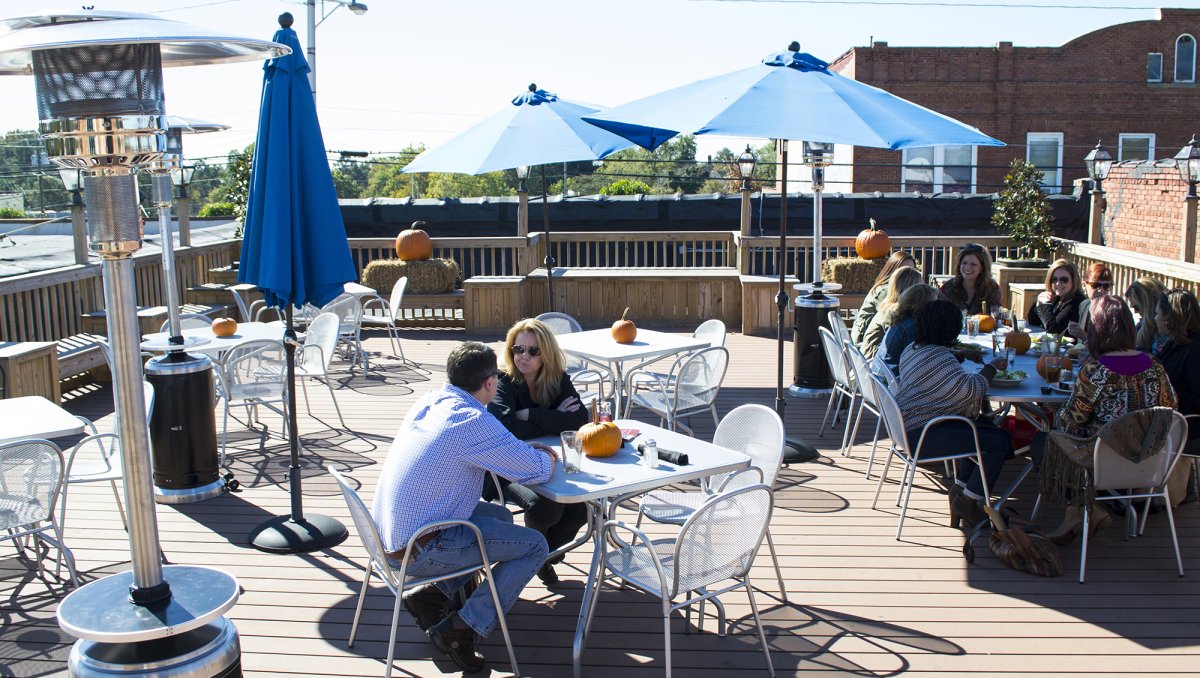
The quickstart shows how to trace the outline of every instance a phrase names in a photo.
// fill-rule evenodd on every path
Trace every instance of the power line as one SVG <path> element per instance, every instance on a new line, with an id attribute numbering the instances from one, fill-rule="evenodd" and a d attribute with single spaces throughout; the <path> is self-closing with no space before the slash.
<path id="1" fill-rule="evenodd" d="M 1137 6 L 1121 5 L 1085 5 L 1081 4 L 1063 5 L 1024 3 L 1001 3 L 995 2 L 971 3 L 925 0 L 897 0 L 893 1 L 881 0 L 689 0 L 693 2 L 728 2 L 821 5 L 894 7 L 942 7 L 959 9 L 968 8 L 1003 9 L 1046 9 L 1069 10 L 1110 10 L 1129 11 L 1158 9 L 1161 3 Z"/>

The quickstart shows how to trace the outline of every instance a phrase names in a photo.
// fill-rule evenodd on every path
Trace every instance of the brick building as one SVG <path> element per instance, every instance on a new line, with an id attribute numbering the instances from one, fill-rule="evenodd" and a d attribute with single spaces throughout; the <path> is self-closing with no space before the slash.
<path id="1" fill-rule="evenodd" d="M 830 169 L 830 191 L 994 192 L 999 189 L 1006 169 L 1014 157 L 1026 158 L 1045 170 L 1050 192 L 1071 192 L 1074 179 L 1087 176 L 1082 159 L 1099 138 L 1118 160 L 1152 160 L 1172 157 L 1200 127 L 1200 87 L 1197 83 L 1196 41 L 1200 34 L 1200 10 L 1161 9 L 1157 19 L 1116 25 L 1085 34 L 1059 47 L 1016 47 L 1005 41 L 993 48 L 893 47 L 878 41 L 870 48 L 852 48 L 833 62 L 830 69 L 959 119 L 1008 144 L 1000 148 L 945 147 L 892 151 L 864 148 L 836 148 L 837 167 Z"/>
<path id="2" fill-rule="evenodd" d="M 1174 259 L 1184 259 L 1181 244 L 1188 215 L 1186 198 L 1188 186 L 1181 178 L 1173 162 L 1161 160 L 1157 162 L 1131 162 L 1115 164 L 1108 180 L 1103 183 L 1107 205 L 1102 226 L 1103 244 L 1116 248 Z"/>

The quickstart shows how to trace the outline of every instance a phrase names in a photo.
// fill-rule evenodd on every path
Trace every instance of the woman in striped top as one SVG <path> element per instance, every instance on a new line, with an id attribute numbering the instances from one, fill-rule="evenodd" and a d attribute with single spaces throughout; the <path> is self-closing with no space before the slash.
<path id="1" fill-rule="evenodd" d="M 1004 357 L 997 358 L 977 372 L 965 370 L 950 349 L 961 329 L 962 318 L 958 306 L 940 298 L 928 303 L 916 313 L 916 339 L 900 356 L 897 399 L 909 442 L 920 441 L 923 427 L 938 416 L 959 415 L 974 420 L 989 489 L 997 481 L 1005 461 L 1012 456 L 1012 443 L 1008 433 L 1000 429 L 989 419 L 980 415 L 990 381 L 1004 365 Z M 979 469 L 974 463 L 960 463 L 956 480 L 950 491 L 951 527 L 958 527 L 960 520 L 967 520 L 967 530 L 987 517 L 980 503 L 987 500 Z M 975 437 L 971 427 L 960 421 L 950 421 L 936 425 L 925 433 L 922 450 L 940 454 L 974 447 Z"/>

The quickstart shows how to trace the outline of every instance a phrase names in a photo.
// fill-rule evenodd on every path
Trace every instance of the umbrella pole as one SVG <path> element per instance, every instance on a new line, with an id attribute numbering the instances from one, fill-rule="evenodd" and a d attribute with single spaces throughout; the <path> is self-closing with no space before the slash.
<path id="1" fill-rule="evenodd" d="M 546 254 L 544 264 L 547 270 L 547 312 L 553 312 L 552 280 L 555 263 L 551 247 L 551 238 L 548 211 L 548 195 L 545 165 L 542 164 L 540 170 L 542 180 L 543 226 L 545 237 Z"/>
<path id="2" fill-rule="evenodd" d="M 285 312 L 286 324 L 284 343 L 286 358 L 287 388 L 287 412 L 290 448 L 289 487 L 291 498 L 291 515 L 273 518 L 259 525 L 250 535 L 250 544 L 260 550 L 273 553 L 304 553 L 332 547 L 344 541 L 349 535 L 344 525 L 331 517 L 319 514 L 304 516 L 302 504 L 302 485 L 299 456 L 300 449 L 296 410 L 295 383 L 295 354 L 298 343 L 293 322 L 292 304 L 288 303 Z"/>
<path id="3" fill-rule="evenodd" d="M 788 168 L 787 151 L 787 140 L 779 139 L 781 163 L 781 195 L 779 241 L 779 251 L 777 263 L 779 278 L 779 288 L 776 300 L 778 311 L 777 336 L 777 384 L 775 408 L 778 415 L 783 419 L 785 404 L 783 395 L 785 331 L 786 313 L 788 296 L 786 290 L 786 279 L 787 205 L 787 174 Z"/>

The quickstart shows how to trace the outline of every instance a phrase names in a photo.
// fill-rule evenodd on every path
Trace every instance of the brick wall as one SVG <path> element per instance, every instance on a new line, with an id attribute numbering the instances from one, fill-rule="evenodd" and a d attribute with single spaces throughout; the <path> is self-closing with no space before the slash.
<path id="1" fill-rule="evenodd" d="M 1016 47 L 1004 41 L 993 47 L 891 47 L 884 43 L 850 49 L 831 64 L 831 69 L 961 120 L 1008 144 L 1001 148 L 979 148 L 977 182 L 979 192 L 996 192 L 1013 157 L 1025 158 L 1027 132 L 1063 132 L 1063 166 L 1061 191 L 1069 192 L 1074 179 L 1087 176 L 1082 159 L 1099 138 L 1117 158 L 1119 133 L 1155 133 L 1155 158 L 1171 158 L 1188 140 L 1195 129 L 1195 112 L 1200 109 L 1200 83 L 1173 83 L 1175 40 L 1183 33 L 1200 36 L 1200 10 L 1162 9 L 1160 19 L 1119 24 L 1089 33 L 1058 47 Z M 855 191 L 899 190 L 901 152 L 861 148 L 855 157 Z M 1164 83 L 1148 83 L 1145 63 L 1149 52 L 1163 53 Z"/>
<path id="2" fill-rule="evenodd" d="M 1103 183 L 1107 204 L 1102 231 L 1105 245 L 1128 250 L 1175 259 L 1180 258 L 1180 243 L 1185 214 L 1184 198 L 1187 193 L 1187 184 L 1181 180 L 1173 162 L 1169 161 L 1121 163 L 1115 164 L 1108 180 Z"/>

